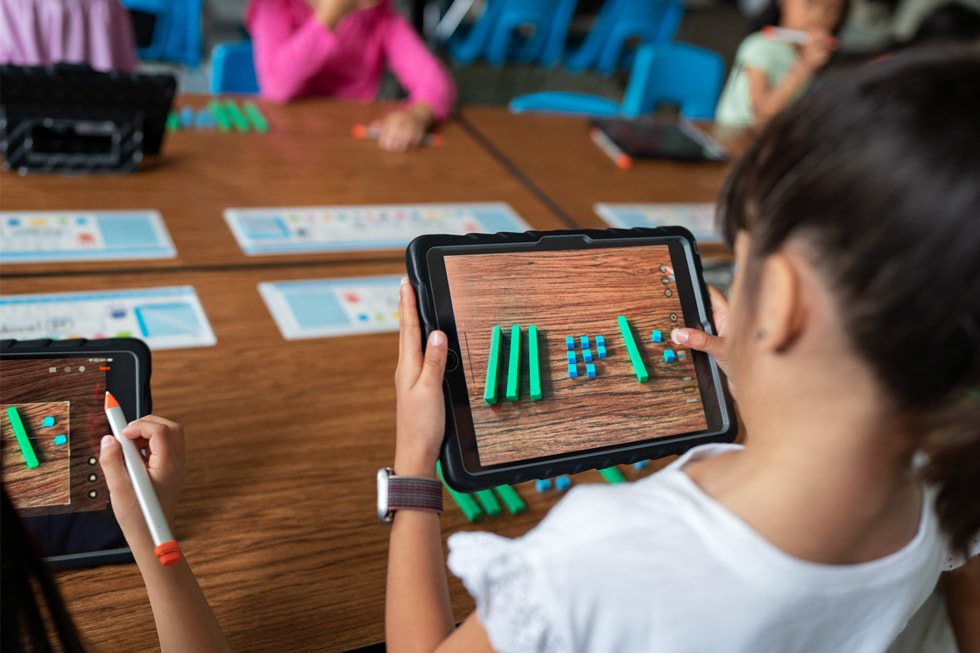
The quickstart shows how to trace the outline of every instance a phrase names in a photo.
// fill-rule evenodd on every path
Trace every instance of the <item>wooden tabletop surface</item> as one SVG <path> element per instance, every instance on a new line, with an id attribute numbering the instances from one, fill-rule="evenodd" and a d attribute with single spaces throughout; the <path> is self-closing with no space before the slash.
<path id="1" fill-rule="evenodd" d="M 397 353 L 397 333 L 287 341 L 282 339 L 255 286 L 262 281 L 399 273 L 400 263 L 354 262 L 307 266 L 161 273 L 168 284 L 193 284 L 217 336 L 217 346 L 153 352 L 153 412 L 182 422 L 186 431 L 188 472 L 177 513 L 175 533 L 234 649 L 245 651 L 340 651 L 382 640 L 388 530 L 375 517 L 375 471 L 393 461 L 395 401 L 393 380 Z M 59 572 L 58 579 L 74 619 L 93 650 L 152 650 L 157 642 L 146 594 L 134 564 Z M 557 498 L 557 493 L 538 494 L 529 483 L 517 487 L 528 508 L 521 516 L 504 515 L 469 524 L 448 497 L 442 525 L 445 536 L 462 529 L 490 529 L 503 535 L 520 535 L 539 521 Z M 4 293 L 52 292 L 67 289 L 109 290 L 133 285 L 128 275 L 24 276 L 4 281 Z M 473 609 L 472 602 L 458 580 L 452 579 L 453 606 L 460 620 Z M 601 482 L 597 472 L 579 474 L 576 481 Z"/>
<path id="2" fill-rule="evenodd" d="M 3 295 L 184 285 L 194 285 L 217 338 L 217 346 L 153 352 L 153 411 L 182 422 L 186 427 L 188 473 L 177 514 L 176 535 L 234 648 L 242 651 L 345 650 L 382 640 L 387 532 L 375 516 L 375 471 L 392 462 L 395 425 L 393 378 L 397 352 L 397 333 L 285 341 L 256 289 L 259 282 L 403 273 L 402 253 L 244 257 L 220 214 L 228 206 L 257 206 L 506 201 L 535 228 L 564 228 L 561 211 L 583 226 L 603 226 L 590 207 L 597 201 L 713 201 L 727 168 L 642 162 L 624 174 L 590 142 L 581 119 L 511 115 L 500 109 L 465 108 L 465 121 L 445 125 L 446 146 L 393 155 L 349 136 L 350 125 L 380 117 L 388 106 L 314 100 L 284 107 L 262 104 L 273 129 L 268 135 L 194 132 L 168 134 L 163 155 L 140 173 L 118 177 L 0 176 L 0 210 L 160 209 L 177 247 L 178 259 L 145 263 L 150 273 L 133 275 L 134 262 L 3 266 Z M 74 619 L 93 650 L 153 650 L 156 638 L 143 585 L 134 564 L 59 572 L 58 579 Z M 536 525 L 558 497 L 517 486 L 529 509 L 521 516 L 504 515 L 469 524 L 448 497 L 442 524 L 444 536 L 462 529 L 487 529 L 513 537 Z M 455 578 L 450 583 L 457 620 L 465 618 L 474 604 Z M 602 482 L 596 471 L 578 475 L 575 482 Z M 186 100 L 199 107 L 203 97 Z"/>
<path id="3" fill-rule="evenodd" d="M 468 106 L 461 110 L 462 120 L 475 136 L 513 164 L 523 177 L 553 202 L 560 214 L 585 228 L 608 228 L 607 224 L 592 209 L 598 202 L 663 203 L 714 202 L 732 165 L 723 163 L 687 163 L 636 159 L 629 170 L 620 170 L 589 137 L 589 120 L 581 117 L 540 114 L 512 114 L 504 107 Z M 744 132 L 715 133 L 735 155 L 745 150 L 749 136 Z M 717 246 L 702 249 L 712 254 L 720 254 L 724 248 Z"/>
<path id="4" fill-rule="evenodd" d="M 141 261 L 140 268 L 172 268 L 255 264 L 284 258 L 280 256 L 245 256 L 221 214 L 227 208 L 505 201 L 535 229 L 554 229 L 571 227 L 557 217 L 456 121 L 440 127 L 445 143 L 440 147 L 424 147 L 405 153 L 383 152 L 374 141 L 356 140 L 350 133 L 352 125 L 370 123 L 392 109 L 392 104 L 313 99 L 284 106 L 256 100 L 271 126 L 269 133 L 186 130 L 167 133 L 160 156 L 148 157 L 141 172 L 125 175 L 20 175 L 7 171 L 0 173 L 0 211 L 94 211 L 112 209 L 159 209 L 176 247 L 177 258 Z M 402 257 L 401 251 L 288 255 L 290 261 Z M 132 261 L 59 263 L 58 270 L 130 269 Z M 50 263 L 6 265 L 6 274 L 27 274 L 51 270 Z M 174 107 L 205 105 L 209 96 L 181 96 Z"/>

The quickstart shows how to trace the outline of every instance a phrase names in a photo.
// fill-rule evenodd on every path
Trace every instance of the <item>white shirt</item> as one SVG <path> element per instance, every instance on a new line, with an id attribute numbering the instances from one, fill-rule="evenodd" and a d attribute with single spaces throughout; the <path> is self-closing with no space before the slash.
<path id="1" fill-rule="evenodd" d="M 486 533 L 458 533 L 450 537 L 449 566 L 476 599 L 478 616 L 497 652 L 535 651 L 682 651 L 876 652 L 884 651 L 933 590 L 940 573 L 950 561 L 946 539 L 939 531 L 931 490 L 927 489 L 917 536 L 901 550 L 872 562 L 842 566 L 811 563 L 785 554 L 699 488 L 681 469 L 685 464 L 730 450 L 736 445 L 711 445 L 694 448 L 662 471 L 632 484 L 576 486 L 529 534 L 513 540 Z"/>

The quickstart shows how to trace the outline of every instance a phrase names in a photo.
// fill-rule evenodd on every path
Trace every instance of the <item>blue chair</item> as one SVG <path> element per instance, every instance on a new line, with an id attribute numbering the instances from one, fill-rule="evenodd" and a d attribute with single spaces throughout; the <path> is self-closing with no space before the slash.
<path id="1" fill-rule="evenodd" d="M 140 12 L 153 16 L 153 25 L 151 41 L 142 47 L 137 48 L 140 59 L 181 63 L 193 66 L 200 65 L 202 58 L 202 0 L 122 0 L 122 4 L 131 12 Z"/>
<path id="2" fill-rule="evenodd" d="M 608 0 L 600 11 L 594 26 L 578 49 L 566 57 L 565 67 L 574 73 L 593 67 L 603 75 L 631 67 L 632 54 L 628 46 L 631 40 L 639 39 L 642 44 L 664 44 L 672 41 L 684 12 L 684 5 L 677 0 Z"/>
<path id="3" fill-rule="evenodd" d="M 482 56 L 491 65 L 498 66 L 508 62 L 538 63 L 544 65 L 553 65 L 559 60 L 563 52 L 565 40 L 577 0 L 488 0 L 484 13 L 469 29 L 461 29 L 447 41 L 446 46 L 453 58 L 462 63 L 469 63 Z M 532 34 L 525 38 L 520 34 L 519 28 L 532 27 Z"/>
<path id="4" fill-rule="evenodd" d="M 210 89 L 212 93 L 224 93 L 257 94 L 259 90 L 255 71 L 252 42 L 248 41 L 219 43 L 213 47 L 211 54 L 211 60 Z"/>
<path id="5" fill-rule="evenodd" d="M 510 102 L 510 111 L 517 113 L 528 111 L 584 115 L 600 117 L 611 116 L 635 117 L 655 110 L 660 103 L 669 102 L 676 104 L 681 115 L 691 119 L 710 119 L 714 117 L 715 108 L 724 82 L 725 64 L 721 56 L 713 51 L 684 43 L 674 43 L 666 45 L 645 45 L 638 49 L 622 104 L 605 98 L 570 92 L 541 92 L 517 97 Z"/>

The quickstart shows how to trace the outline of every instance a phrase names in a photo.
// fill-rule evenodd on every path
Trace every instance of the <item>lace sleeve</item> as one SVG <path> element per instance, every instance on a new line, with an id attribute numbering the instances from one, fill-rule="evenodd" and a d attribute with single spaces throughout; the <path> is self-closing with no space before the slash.
<path id="1" fill-rule="evenodd" d="M 494 648 L 501 653 L 526 652 L 555 653 L 570 650 L 566 639 L 557 629 L 546 609 L 546 598 L 542 596 L 543 584 L 535 581 L 535 574 L 522 542 L 505 538 L 489 533 L 456 533 L 449 538 L 448 565 L 453 574 L 459 577 L 476 602 L 478 617 Z"/>

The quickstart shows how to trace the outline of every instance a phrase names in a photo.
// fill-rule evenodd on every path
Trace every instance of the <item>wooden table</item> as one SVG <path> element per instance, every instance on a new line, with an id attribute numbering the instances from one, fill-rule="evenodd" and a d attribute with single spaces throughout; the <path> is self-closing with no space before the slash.
<path id="1" fill-rule="evenodd" d="M 127 175 L 80 176 L 0 174 L 0 211 L 55 210 L 158 209 L 161 213 L 177 249 L 177 258 L 142 261 L 138 267 L 160 269 L 251 264 L 281 260 L 280 256 L 245 256 L 222 216 L 224 208 L 366 204 L 505 201 L 535 229 L 569 228 L 477 142 L 459 123 L 450 122 L 441 127 L 446 144 L 404 153 L 384 152 L 375 142 L 357 140 L 350 135 L 351 125 L 367 123 L 384 115 L 394 105 L 320 99 L 311 99 L 285 106 L 256 101 L 272 126 L 268 134 L 189 130 L 167 133 L 160 156 L 146 159 L 143 171 Z M 342 252 L 288 256 L 290 262 L 377 258 L 379 253 Z M 120 270 L 134 267 L 132 261 L 57 264 L 57 270 Z M 4 274 L 26 274 L 51 271 L 51 264 L 5 265 Z M 209 96 L 180 96 L 175 107 L 205 105 Z M 400 257 L 403 252 L 392 250 L 379 254 L 388 258 Z"/>
<path id="2" fill-rule="evenodd" d="M 509 161 L 530 187 L 547 196 L 556 211 L 583 227 L 604 228 L 609 227 L 592 209 L 597 202 L 659 203 L 692 202 L 715 202 L 730 168 L 730 164 L 637 160 L 629 170 L 619 170 L 589 137 L 589 122 L 586 118 L 538 114 L 513 114 L 501 107 L 464 107 L 461 121 L 500 156 Z M 735 155 L 746 150 L 750 136 L 743 132 L 717 133 Z M 707 253 L 718 254 L 725 250 L 720 246 L 704 248 Z"/>
<path id="3" fill-rule="evenodd" d="M 181 421 L 186 429 L 188 473 L 177 514 L 176 535 L 234 649 L 243 651 L 304 650 L 340 651 L 382 640 L 388 530 L 375 515 L 375 471 L 393 460 L 395 421 L 394 371 L 397 353 L 397 333 L 291 341 L 283 341 L 257 290 L 260 281 L 398 273 L 400 263 L 356 262 L 287 267 L 162 273 L 168 284 L 193 284 L 217 336 L 217 346 L 153 352 L 153 412 Z M 73 616 L 93 650 L 150 650 L 157 639 L 143 586 L 134 564 L 59 572 L 58 580 Z M 469 524 L 448 497 L 442 522 L 444 535 L 463 529 L 489 529 L 513 537 L 535 525 L 558 497 L 554 492 L 542 496 L 527 483 L 517 488 L 529 507 L 521 516 L 504 515 Z M 105 290 L 133 285 L 127 275 L 97 274 L 65 277 L 37 276 L 5 280 L 4 293 L 48 292 L 74 289 Z M 451 591 L 458 620 L 474 608 L 464 588 L 454 578 Z M 597 472 L 578 475 L 579 481 L 601 481 Z"/>
<path id="4" fill-rule="evenodd" d="M 349 126 L 381 115 L 387 107 L 312 100 L 285 107 L 262 105 L 273 127 L 269 135 L 191 132 L 170 134 L 162 157 L 141 173 L 122 177 L 23 177 L 0 174 L 0 210 L 156 208 L 162 211 L 180 255 L 172 261 L 3 266 L 3 294 L 97 290 L 187 284 L 195 287 L 217 337 L 217 346 L 153 352 L 154 412 L 182 421 L 187 431 L 188 474 L 177 515 L 176 534 L 235 650 L 342 650 L 382 641 L 387 534 L 375 517 L 375 470 L 392 462 L 395 425 L 393 377 L 397 353 L 397 333 L 287 341 L 282 338 L 255 286 L 262 281 L 396 274 L 404 270 L 401 253 L 244 257 L 224 222 L 220 210 L 229 206 L 506 201 L 535 228 L 565 228 L 569 219 L 584 226 L 602 226 L 590 207 L 596 201 L 712 201 L 724 177 L 725 167 L 642 163 L 626 174 L 616 170 L 586 136 L 583 120 L 511 115 L 496 109 L 465 109 L 466 122 L 446 125 L 446 146 L 393 155 L 348 137 Z M 60 572 L 57 576 L 73 617 L 93 650 L 146 650 L 155 648 L 156 638 L 143 584 L 134 565 Z M 540 495 L 527 483 L 517 488 L 529 507 L 521 516 L 504 515 L 469 524 L 449 499 L 442 521 L 444 536 L 462 529 L 488 529 L 512 537 L 534 527 L 558 497 L 553 493 Z M 460 582 L 450 581 L 456 619 L 463 619 L 474 606 Z M 601 482 L 596 471 L 577 476 L 576 481 Z"/>

